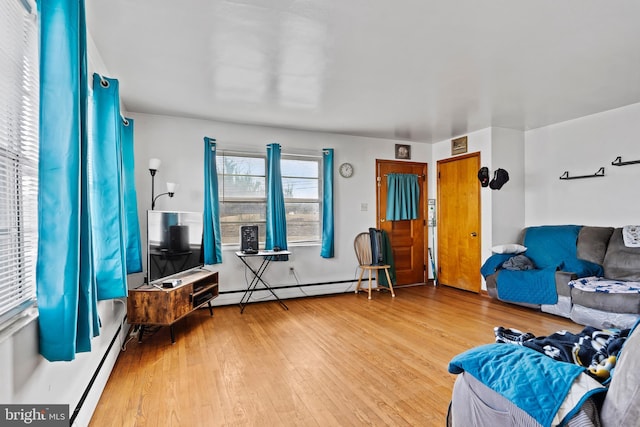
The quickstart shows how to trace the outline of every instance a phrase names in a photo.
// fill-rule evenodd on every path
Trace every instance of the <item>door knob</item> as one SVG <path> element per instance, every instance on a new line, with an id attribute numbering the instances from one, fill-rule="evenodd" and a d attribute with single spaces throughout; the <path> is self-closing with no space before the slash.
<path id="1" fill-rule="evenodd" d="M 475 232 L 471 232 L 470 235 L 472 237 L 477 237 L 477 233 Z"/>

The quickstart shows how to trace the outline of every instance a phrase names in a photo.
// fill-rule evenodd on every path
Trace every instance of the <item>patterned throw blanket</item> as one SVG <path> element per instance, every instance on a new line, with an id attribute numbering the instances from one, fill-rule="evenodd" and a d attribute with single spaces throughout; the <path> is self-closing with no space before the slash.
<path id="1" fill-rule="evenodd" d="M 640 293 L 640 282 L 634 281 L 624 281 L 608 279 L 602 277 L 593 276 L 589 277 L 569 281 L 568 286 L 574 288 L 587 292 L 610 293 L 614 293 L 619 294 L 623 293 L 630 294 L 636 294 Z"/>
<path id="2" fill-rule="evenodd" d="M 640 247 L 640 226 L 636 225 L 628 225 L 624 226 L 622 231 L 624 244 L 628 247 Z"/>
<path id="3" fill-rule="evenodd" d="M 571 363 L 586 368 L 588 374 L 600 382 L 605 384 L 609 380 L 611 371 L 615 366 L 618 355 L 626 339 L 629 335 L 631 329 L 599 329 L 587 326 L 581 332 L 574 334 L 563 330 L 547 336 L 534 337 L 531 333 L 523 333 L 517 330 L 499 327 L 494 328 L 497 343 L 508 343 L 521 345 L 530 348 L 555 360 Z"/>

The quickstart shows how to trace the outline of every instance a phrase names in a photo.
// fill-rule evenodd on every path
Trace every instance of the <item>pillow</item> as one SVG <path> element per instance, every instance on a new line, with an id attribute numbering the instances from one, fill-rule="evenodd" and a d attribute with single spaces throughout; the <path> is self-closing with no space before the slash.
<path id="1" fill-rule="evenodd" d="M 506 244 L 502 245 L 499 245 L 492 247 L 492 252 L 499 254 L 518 254 L 526 251 L 528 249 L 522 245 L 516 244 Z"/>

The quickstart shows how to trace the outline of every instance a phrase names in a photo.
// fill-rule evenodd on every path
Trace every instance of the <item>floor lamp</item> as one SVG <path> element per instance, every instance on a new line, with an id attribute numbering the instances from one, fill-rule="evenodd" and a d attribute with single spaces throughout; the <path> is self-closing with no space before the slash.
<path id="1" fill-rule="evenodd" d="M 169 182 L 166 183 L 167 187 L 167 192 L 162 193 L 156 196 L 155 193 L 155 176 L 161 164 L 161 160 L 156 158 L 149 159 L 149 169 L 151 176 L 151 197 L 152 201 L 151 206 L 151 210 L 154 210 L 157 199 L 164 195 L 168 195 L 171 199 L 174 195 L 177 184 Z"/>

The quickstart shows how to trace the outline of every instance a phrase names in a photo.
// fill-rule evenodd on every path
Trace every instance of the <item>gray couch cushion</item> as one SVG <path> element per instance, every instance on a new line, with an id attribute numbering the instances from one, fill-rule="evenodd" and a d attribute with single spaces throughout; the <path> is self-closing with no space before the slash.
<path id="1" fill-rule="evenodd" d="M 621 228 L 616 228 L 612 234 L 604 260 L 603 266 L 604 270 L 604 277 L 609 279 L 626 280 L 640 281 L 640 247 L 626 247 L 623 240 Z"/>
<path id="2" fill-rule="evenodd" d="M 539 423 L 532 417 L 509 400 L 488 387 L 468 373 L 464 372 L 459 375 L 454 383 L 450 411 L 447 425 L 453 427 L 466 427 L 471 425 L 488 426 L 541 427 Z"/>
<path id="3" fill-rule="evenodd" d="M 640 313 L 640 294 L 636 293 L 615 293 L 593 292 L 585 291 L 571 287 L 571 297 L 573 305 L 579 305 L 603 311 L 615 313 Z"/>
<path id="4" fill-rule="evenodd" d="M 603 427 L 637 426 L 640 419 L 640 384 L 640 334 L 640 327 L 637 327 L 624 345 L 615 369 L 614 374 L 601 411 L 601 420 Z"/>
<path id="5" fill-rule="evenodd" d="M 581 259 L 602 265 L 604 260 L 607 249 L 607 247 L 614 229 L 613 227 L 599 227 L 583 226 L 578 235 L 577 252 L 577 257 Z"/>
<path id="6" fill-rule="evenodd" d="M 569 281 L 574 279 L 578 277 L 574 273 L 561 271 L 556 271 L 555 275 L 556 287 L 557 294 L 560 296 L 564 296 L 569 297 L 571 294 L 571 289 L 568 285 Z"/>

